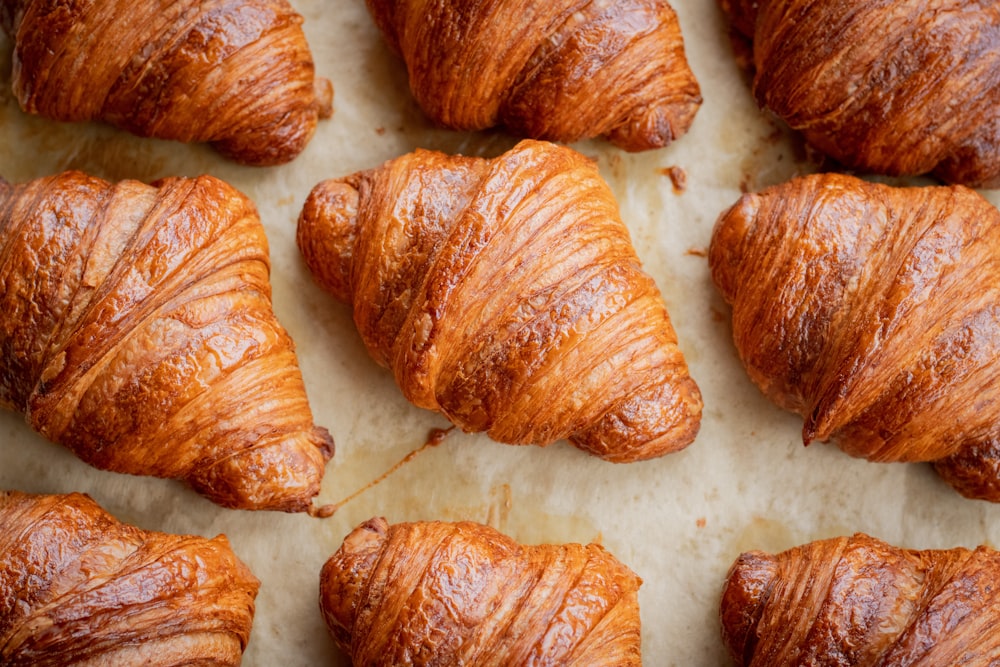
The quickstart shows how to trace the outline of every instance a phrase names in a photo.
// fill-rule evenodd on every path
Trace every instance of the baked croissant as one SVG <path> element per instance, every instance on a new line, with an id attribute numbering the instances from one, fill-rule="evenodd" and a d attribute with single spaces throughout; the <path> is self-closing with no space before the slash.
<path id="1" fill-rule="evenodd" d="M 15 186 L 0 180 L 0 396 L 0 406 L 22 412 L 32 427 L 99 469 L 181 479 L 212 500 L 229 508 L 309 511 L 334 445 L 328 433 L 314 426 L 292 344 L 271 310 L 267 240 L 252 201 L 213 177 L 167 179 L 150 186 L 132 180 L 114 184 L 74 171 Z"/>
<path id="2" fill-rule="evenodd" d="M 696 437 L 702 406 L 700 394 L 689 373 L 658 289 L 651 277 L 642 271 L 611 191 L 592 162 L 571 149 L 529 139 L 492 161 L 417 150 L 371 170 L 316 185 L 299 219 L 298 242 L 307 264 L 320 285 L 353 306 L 354 319 L 371 357 L 391 370 L 407 399 L 421 407 L 439 411 L 465 431 L 484 431 L 501 443 L 544 444 L 567 437 L 579 448 L 618 463 L 650 458 L 683 448 Z"/>
<path id="3" fill-rule="evenodd" d="M 948 182 L 985 187 L 1000 187 L 1000 57 L 1000 3 L 965 0 L 720 0 L 736 31 L 752 41 L 753 91 L 758 103 L 786 121 L 816 147 L 851 168 L 893 175 L 913 175 L 931 172 Z"/>
<path id="4" fill-rule="evenodd" d="M 189 665 L 238 666 L 249 638 L 259 581 L 233 553 L 224 535 L 211 539 L 146 531 L 118 522 L 86 495 L 32 495 L 16 492 L 0 492 L 0 663 L 8 667 L 52 667 L 112 665 L 155 665 L 162 667 Z"/>
<path id="5" fill-rule="evenodd" d="M 591 2 L 587 0 L 499 0 L 487 3 L 476 0 L 444 0 L 430 4 L 406 0 L 367 0 L 367 5 L 391 49 L 402 56 L 408 71 L 411 91 L 420 107 L 434 121 L 451 129 L 478 130 L 501 125 L 520 136 L 564 142 L 603 136 L 624 150 L 637 151 L 663 147 L 687 131 L 701 102 L 699 86 L 687 63 L 678 19 L 666 0 L 618 0 L 614 2 Z"/>
<path id="6" fill-rule="evenodd" d="M 962 665 L 966 667 L 987 667 L 1000 661 L 1000 637 L 995 629 L 1000 619 L 1000 554 L 990 548 L 915 551 L 897 548 L 861 533 L 857 535 L 814 542 L 773 555 L 755 551 L 741 554 L 730 570 L 721 601 L 722 635 L 732 658 L 740 666 L 793 667 L 798 665 L 872 667 L 887 665 Z"/>
<path id="7" fill-rule="evenodd" d="M 772 401 L 805 417 L 804 442 L 832 440 L 851 455 L 875 461 L 935 461 L 938 471 L 964 495 L 1000 501 L 1000 313 L 1000 212 L 972 190 L 962 187 L 895 188 L 840 175 L 811 175 L 743 197 L 719 218 L 710 247 L 709 258 L 713 280 L 732 307 L 735 344 L 751 378 Z"/>
<path id="8" fill-rule="evenodd" d="M 81 0 L 73 3 L 36 0 L 0 0 L 0 23 L 14 41 L 13 91 L 23 111 L 62 121 L 103 121 L 138 135 L 189 142 L 209 142 L 226 157 L 249 165 L 271 165 L 289 162 L 302 151 L 313 134 L 318 118 L 332 115 L 332 86 L 328 80 L 315 77 L 312 57 L 301 28 L 302 19 L 286 0 L 227 0 L 209 3 L 192 0 L 157 2 L 149 0 Z"/>
<path id="9" fill-rule="evenodd" d="M 488 526 L 469 522 L 424 522 L 389 525 L 384 518 L 374 518 L 357 527 L 321 570 L 320 606 L 333 638 L 355 665 L 476 665 L 481 667 L 515 665 L 577 665 L 622 667 L 641 664 L 638 595 L 641 579 L 598 544 L 522 546 Z"/>

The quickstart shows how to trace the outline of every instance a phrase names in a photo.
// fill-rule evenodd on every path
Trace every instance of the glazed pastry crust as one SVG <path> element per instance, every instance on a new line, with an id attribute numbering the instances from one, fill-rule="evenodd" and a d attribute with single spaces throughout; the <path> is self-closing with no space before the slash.
<path id="1" fill-rule="evenodd" d="M 301 28 L 302 19 L 286 0 L 225 0 L 209 3 L 186 0 L 171 2 L 92 0 L 70 3 L 39 0 L 1 0 L 0 22 L 14 41 L 13 91 L 23 111 L 62 121 L 103 121 L 137 135 L 189 142 L 208 142 L 227 157 L 248 165 L 273 165 L 288 162 L 301 152 L 314 133 L 318 118 L 332 115 L 332 86 L 328 80 L 315 77 L 312 57 Z"/>
<path id="2" fill-rule="evenodd" d="M 755 551 L 742 554 L 730 569 L 721 602 L 723 639 L 737 666 L 791 667 L 796 665 L 871 667 L 882 665 L 962 665 L 984 667 L 1000 661 L 1000 640 L 994 630 L 1000 618 L 1000 554 L 989 548 L 916 551 L 896 548 L 864 534 L 814 542 L 773 555 Z"/>
<path id="3" fill-rule="evenodd" d="M 1000 213 L 978 194 L 964 187 L 895 188 L 830 173 L 801 178 L 746 196 L 720 217 L 712 239 L 709 258 L 713 280 L 732 307 L 734 343 L 751 378 L 772 401 L 805 417 L 804 441 L 831 440 L 849 454 L 876 461 L 936 461 L 939 471 L 965 495 L 1000 500 L 996 444 L 1000 411 L 1000 311 Z"/>
<path id="4" fill-rule="evenodd" d="M 119 472 L 180 479 L 222 506 L 249 509 L 310 510 L 334 444 L 328 433 L 313 424 L 292 342 L 271 310 L 267 240 L 252 201 L 213 177 L 167 179 L 150 186 L 132 180 L 113 184 L 75 171 L 16 185 L 0 182 L 0 323 L 0 405 L 24 413 L 30 426 L 96 467 Z"/>
<path id="5" fill-rule="evenodd" d="M 316 185 L 299 220 L 298 243 L 308 266 L 320 284 L 353 307 L 354 320 L 372 358 L 392 370 L 406 397 L 418 406 L 439 411 L 465 431 L 484 431 L 500 442 L 546 444 L 565 437 L 584 450 L 615 462 L 646 459 L 681 449 L 693 440 L 701 417 L 701 396 L 688 371 L 657 286 L 642 270 L 610 190 L 592 162 L 570 149 L 528 140 L 493 161 L 418 150 L 372 170 Z"/>
<path id="6" fill-rule="evenodd" d="M 665 0 L 619 0 L 615 2 L 592 2 L 585 0 L 550 0 L 546 2 L 459 0 L 425 3 L 414 0 L 367 0 L 368 7 L 391 48 L 402 56 L 408 69 L 411 91 L 424 112 L 435 121 L 452 129 L 475 130 L 503 125 L 519 136 L 563 142 L 603 136 L 625 150 L 638 151 L 663 147 L 687 131 L 701 102 L 699 86 L 687 63 L 677 16 Z"/>
<path id="7" fill-rule="evenodd" d="M 522 546 L 487 526 L 469 522 L 422 522 L 391 525 L 377 517 L 357 527 L 321 571 L 320 608 L 335 640 L 356 665 L 439 665 L 443 664 L 508 665 L 640 665 L 640 624 L 637 594 L 641 580 L 600 546 L 579 544 Z"/>
<path id="8" fill-rule="evenodd" d="M 196 665 L 225 667 L 239 665 L 249 637 L 259 582 L 231 550 L 224 535 L 211 539 L 146 531 L 118 522 L 85 495 L 39 496 L 15 492 L 0 492 L 0 663 L 10 667 L 48 667 L 155 664 L 161 667 Z"/>
<path id="9" fill-rule="evenodd" d="M 755 96 L 759 104 L 802 132 L 810 143 L 850 168 L 892 175 L 912 175 L 932 172 L 946 181 L 976 187 L 1000 187 L 1000 60 L 995 55 L 1000 47 L 1000 5 L 990 1 L 943 0 L 719 0 L 735 30 L 752 42 Z"/>

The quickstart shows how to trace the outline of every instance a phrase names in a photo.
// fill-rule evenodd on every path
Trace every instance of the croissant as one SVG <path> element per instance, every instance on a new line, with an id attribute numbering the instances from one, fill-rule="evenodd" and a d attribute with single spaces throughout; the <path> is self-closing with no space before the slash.
<path id="1" fill-rule="evenodd" d="M 1000 300 L 1000 212 L 973 191 L 961 186 L 896 188 L 831 173 L 800 178 L 742 198 L 719 218 L 708 253 L 713 280 L 732 307 L 734 340 L 750 377 L 773 402 L 804 417 L 804 442 L 832 440 L 850 455 L 877 461 L 935 461 L 938 471 L 965 496 L 1000 501 L 1000 328 L 996 305 Z"/>
<path id="2" fill-rule="evenodd" d="M 211 539 L 146 531 L 118 522 L 86 495 L 31 495 L 18 492 L 0 492 L 0 663 L 8 667 L 50 667 L 112 665 L 154 665 L 165 667 L 188 665 L 238 666 L 249 638 L 259 582 L 231 550 L 224 535 Z"/>
<path id="3" fill-rule="evenodd" d="M 314 133 L 318 118 L 331 116 L 333 90 L 329 80 L 315 77 L 313 60 L 301 28 L 302 19 L 286 0 L 228 0 L 210 3 L 188 0 L 165 3 L 148 0 L 82 0 L 70 3 L 35 0 L 0 0 L 0 24 L 14 41 L 13 91 L 23 111 L 61 121 L 102 121 L 141 136 L 190 142 L 207 142 L 228 158 L 249 165 L 274 165 L 290 161 L 302 151 Z"/>
<path id="4" fill-rule="evenodd" d="M 850 168 L 893 175 L 914 175 L 932 172 L 945 181 L 977 187 L 1000 187 L 1000 58 L 1000 3 L 965 0 L 720 0 L 737 34 L 752 41 L 753 93 L 758 103 L 801 132 L 808 142 Z"/>
<path id="5" fill-rule="evenodd" d="M 581 544 L 523 546 L 487 526 L 470 522 L 424 522 L 389 525 L 384 518 L 374 518 L 357 527 L 321 569 L 320 608 L 335 641 L 356 665 L 476 665 L 480 666 L 537 665 L 640 666 L 639 577 L 598 544 Z"/>
<path id="6" fill-rule="evenodd" d="M 690 376 L 659 292 L 652 278 L 642 271 L 611 191 L 592 162 L 571 149 L 529 139 L 492 161 L 419 150 L 374 169 L 318 184 L 309 195 L 299 220 L 298 243 L 306 262 L 319 284 L 353 307 L 354 320 L 373 359 L 391 369 L 406 398 L 420 407 L 439 411 L 465 431 L 483 431 L 500 442 L 546 444 L 564 437 L 583 450 L 617 462 L 650 458 L 683 448 L 695 438 L 702 408 L 699 390 Z"/>
<path id="7" fill-rule="evenodd" d="M 74 171 L 17 185 L 0 184 L 0 406 L 22 412 L 35 431 L 67 447 L 86 462 L 103 470 L 181 479 L 212 500 L 226 507 L 309 511 L 334 445 L 328 433 L 313 423 L 292 344 L 271 310 L 267 240 L 252 201 L 213 177 L 166 179 L 150 186 L 132 180 L 114 184 Z"/>
<path id="8" fill-rule="evenodd" d="M 520 136 L 564 142 L 603 136 L 628 152 L 662 147 L 686 133 L 702 100 L 698 84 L 687 63 L 678 18 L 666 0 L 622 0 L 598 3 L 587 0 L 499 0 L 487 3 L 474 0 L 443 0 L 429 4 L 407 0 L 367 0 L 367 5 L 391 49 L 401 55 L 407 67 L 411 91 L 422 110 L 434 121 L 451 129 L 478 130 L 501 125 Z"/>
<path id="9" fill-rule="evenodd" d="M 1000 554 L 982 545 L 973 551 L 962 548 L 920 551 L 896 548 L 862 533 L 849 537 L 817 541 L 773 555 L 755 551 L 741 554 L 730 570 L 721 601 L 722 634 L 726 645 L 736 665 L 777 667 L 807 665 L 815 666 L 950 665 L 985 667 L 1000 661 L 1000 637 L 994 629 L 1000 618 Z"/>

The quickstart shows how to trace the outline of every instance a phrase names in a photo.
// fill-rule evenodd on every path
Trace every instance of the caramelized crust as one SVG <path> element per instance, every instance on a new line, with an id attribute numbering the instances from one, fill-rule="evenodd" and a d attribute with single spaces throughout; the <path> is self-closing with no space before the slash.
<path id="1" fill-rule="evenodd" d="M 849 454 L 876 461 L 936 461 L 939 470 L 965 495 L 1000 501 L 1000 465 L 996 445 L 1000 425 L 1000 213 L 978 194 L 964 187 L 893 188 L 837 174 L 808 176 L 744 197 L 719 218 L 709 251 L 713 279 L 732 308 L 734 337 L 739 354 L 754 382 L 776 403 L 805 417 L 804 440 L 832 440 Z"/>
<path id="2" fill-rule="evenodd" d="M 875 667 L 886 665 L 962 665 L 968 667 L 987 667 L 1000 661 L 1000 636 L 994 630 L 1000 619 L 1000 555 L 988 548 L 916 551 L 896 548 L 861 533 L 853 536 L 814 542 L 774 555 L 758 552 L 743 553 L 731 568 L 722 598 L 721 609 L 724 642 L 737 665 L 766 667 L 827 666 Z"/>
<path id="3" fill-rule="evenodd" d="M 313 134 L 318 118 L 332 115 L 332 86 L 328 80 L 315 77 L 312 57 L 301 28 L 302 19 L 286 0 L 239 0 L 154 2 L 149 0 L 84 0 L 72 3 L 37 0 L 0 0 L 0 21 L 15 43 L 13 82 L 14 93 L 24 111 L 60 121 L 103 121 L 138 135 L 189 142 L 208 142 L 229 158 L 245 164 L 271 165 L 289 162 L 301 152 Z"/>
<path id="4" fill-rule="evenodd" d="M 167 179 L 151 186 L 131 180 L 113 184 L 74 171 L 16 186 L 0 182 L 0 382 L 0 405 L 24 413 L 33 428 L 98 468 L 127 473 L 181 479 L 222 506 L 249 509 L 310 510 L 333 446 L 329 433 L 314 426 L 292 344 L 271 310 L 267 240 L 252 201 L 213 177 Z"/>
<path id="5" fill-rule="evenodd" d="M 932 173 L 949 182 L 978 187 L 1000 187 L 1000 57 L 1000 4 L 985 0 L 720 0 L 735 29 L 753 42 L 754 94 L 759 104 L 802 132 L 809 142 L 849 167 L 893 176 Z"/>
<path id="6" fill-rule="evenodd" d="M 238 666 L 249 638 L 259 582 L 231 550 L 224 535 L 211 540 L 146 531 L 118 522 L 85 495 L 37 496 L 16 492 L 0 492 L 0 663 L 8 667 L 96 667 L 100 665 Z"/>
<path id="7" fill-rule="evenodd" d="M 701 102 L 700 90 L 685 57 L 679 22 L 666 0 L 619 0 L 610 3 L 585 0 L 548 0 L 544 3 L 524 0 L 447 0 L 431 3 L 408 0 L 367 0 L 368 7 L 391 48 L 401 55 L 408 69 L 411 89 L 420 107 L 435 121 L 451 129 L 476 130 L 502 125 L 520 136 L 566 142 L 603 135 L 625 150 L 638 151 L 663 147 L 687 131 Z"/>
<path id="8" fill-rule="evenodd" d="M 642 271 L 610 190 L 592 162 L 572 150 L 543 142 L 525 141 L 493 161 L 418 150 L 375 169 L 317 185 L 304 206 L 297 237 L 306 262 L 320 284 L 353 306 L 354 320 L 373 359 L 392 370 L 406 397 L 420 407 L 439 411 L 466 431 L 485 431 L 498 442 L 544 444 L 567 437 L 578 447 L 615 462 L 646 459 L 683 448 L 693 440 L 700 420 L 701 396 L 687 369 L 659 291 L 651 277 Z"/>
<path id="9" fill-rule="evenodd" d="M 600 546 L 579 544 L 522 546 L 487 526 L 474 523 L 419 522 L 388 525 L 384 518 L 374 518 L 356 528 L 321 570 L 320 608 L 336 642 L 356 665 L 472 665 L 487 666 L 528 665 L 640 666 L 641 662 L 638 590 L 642 580 Z"/>

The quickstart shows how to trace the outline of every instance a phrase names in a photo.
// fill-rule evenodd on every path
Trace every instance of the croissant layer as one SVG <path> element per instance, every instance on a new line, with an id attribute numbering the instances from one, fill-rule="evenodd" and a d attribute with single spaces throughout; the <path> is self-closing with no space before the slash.
<path id="1" fill-rule="evenodd" d="M 677 16 L 666 0 L 619 0 L 615 2 L 592 2 L 588 0 L 502 1 L 455 0 L 425 3 L 412 0 L 367 0 L 368 7 L 391 48 L 404 57 L 414 98 L 429 117 L 449 128 L 471 130 L 503 125 L 520 136 L 566 142 L 603 135 L 625 150 L 636 151 L 662 147 L 687 131 L 701 102 L 699 86 L 687 63 Z"/>
<path id="2" fill-rule="evenodd" d="M 372 358 L 392 370 L 406 397 L 418 406 L 439 411 L 466 431 L 483 431 L 501 442 L 545 444 L 567 436 L 576 446 L 614 462 L 655 457 L 688 445 L 697 433 L 702 397 L 687 369 L 659 291 L 650 276 L 642 271 L 610 190 L 592 162 L 572 150 L 544 142 L 526 141 L 492 161 L 418 150 L 372 170 L 318 184 L 308 198 L 299 221 L 298 241 L 306 262 L 320 284 L 353 307 L 354 319 Z"/>
<path id="3" fill-rule="evenodd" d="M 163 667 L 187 665 L 238 666 L 249 638 L 259 582 L 231 550 L 224 535 L 211 539 L 146 531 L 118 522 L 88 497 L 80 494 L 49 496 L 0 491 L 0 663 L 9 667 L 49 667 L 153 664 Z"/>
<path id="4" fill-rule="evenodd" d="M 86 0 L 72 3 L 37 0 L 0 0 L 0 21 L 14 41 L 13 91 L 23 110 L 60 121 L 103 121 L 138 135 L 189 142 L 208 142 L 229 158 L 250 165 L 272 165 L 290 161 L 302 151 L 313 134 L 319 118 L 332 114 L 332 87 L 327 79 L 315 78 L 313 61 L 301 27 L 302 19 L 286 0 L 222 0 L 212 3 L 188 0 L 166 3 L 147 0 Z"/>
<path id="5" fill-rule="evenodd" d="M 1000 468 L 996 445 L 1000 412 L 1000 256 L 1000 213 L 977 193 L 963 187 L 896 188 L 829 173 L 802 178 L 746 196 L 719 218 L 710 247 L 711 276 L 733 309 L 733 330 L 737 349 L 753 381 L 776 403 L 805 417 L 804 440 L 832 440 L 848 453 L 876 461 L 936 461 L 938 469 L 966 495 L 1000 501 Z"/>
<path id="6" fill-rule="evenodd" d="M 985 187 L 1000 187 L 1000 58 L 1000 4 L 987 1 L 947 0 L 719 0 L 736 30 L 753 43 L 754 93 L 759 103 L 802 132 L 809 142 L 851 168 L 894 175 L 934 173 L 948 182 Z"/>
<path id="7" fill-rule="evenodd" d="M 474 523 L 417 522 L 391 525 L 377 517 L 357 527 L 321 570 L 320 608 L 336 642 L 356 665 L 547 665 L 627 666 L 641 664 L 638 592 L 641 580 L 600 546 L 579 544 L 523 546 L 489 527 Z"/>
<path id="8" fill-rule="evenodd" d="M 989 548 L 916 551 L 897 548 L 861 533 L 852 536 L 814 542 L 773 555 L 755 551 L 741 554 L 729 572 L 721 603 L 723 638 L 733 660 L 740 666 L 792 667 L 797 665 L 871 667 L 891 665 L 956 665 L 986 667 L 1000 661 L 1000 638 L 994 630 L 1000 618 L 1000 554 Z"/>
<path id="9" fill-rule="evenodd" d="M 151 186 L 130 180 L 114 184 L 76 172 L 69 172 L 19 185 L 0 184 L 0 331 L 0 404 L 25 414 L 30 426 L 98 468 L 127 473 L 181 479 L 217 503 L 236 508 L 308 511 L 334 447 L 328 432 L 314 425 L 291 340 L 271 311 L 267 241 L 252 201 L 213 177 L 167 179 Z"/>

